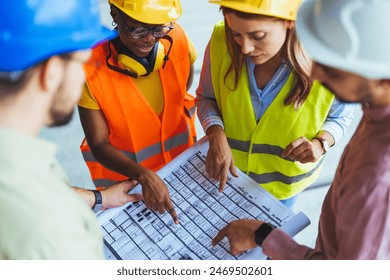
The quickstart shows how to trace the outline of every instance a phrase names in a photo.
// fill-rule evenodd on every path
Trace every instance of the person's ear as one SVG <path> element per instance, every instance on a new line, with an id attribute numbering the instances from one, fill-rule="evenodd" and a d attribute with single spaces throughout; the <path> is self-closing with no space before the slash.
<path id="1" fill-rule="evenodd" d="M 379 80 L 375 80 L 372 82 L 373 86 L 374 89 L 381 92 L 390 92 L 390 79 L 381 79 Z"/>
<path id="2" fill-rule="evenodd" d="M 113 5 L 111 5 L 110 8 L 110 14 L 113 20 L 113 24 L 117 25 L 117 23 L 118 13 L 117 8 L 113 7 Z"/>
<path id="3" fill-rule="evenodd" d="M 42 89 L 43 90 L 47 92 L 56 92 L 62 83 L 63 78 L 65 73 L 64 62 L 61 58 L 57 56 L 53 56 L 43 63 L 42 64 L 39 70 L 40 72 L 40 85 Z"/>
<path id="4" fill-rule="evenodd" d="M 390 85 L 390 79 L 384 79 L 380 80 L 380 81 L 385 88 L 389 89 Z"/>
<path id="5" fill-rule="evenodd" d="M 286 21 L 287 27 L 287 29 L 291 30 L 294 29 L 295 25 L 295 22 L 293 21 L 288 20 Z"/>

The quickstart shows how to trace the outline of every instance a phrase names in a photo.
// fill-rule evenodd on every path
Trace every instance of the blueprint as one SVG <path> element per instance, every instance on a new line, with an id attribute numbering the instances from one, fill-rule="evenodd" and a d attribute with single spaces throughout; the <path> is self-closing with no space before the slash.
<path id="1" fill-rule="evenodd" d="M 213 248 L 211 242 L 218 232 L 230 221 L 242 218 L 255 219 L 260 219 L 281 228 L 289 234 L 293 236 L 310 224 L 309 219 L 302 212 L 295 214 L 276 199 L 245 174 L 239 171 L 239 178 L 229 177 L 225 189 L 221 194 L 218 190 L 219 182 L 208 177 L 205 168 L 205 159 L 208 148 L 207 138 L 203 138 L 167 165 L 156 173 L 165 181 L 169 190 L 172 202 L 178 215 L 180 223 L 176 225 L 168 213 L 162 214 L 156 213 L 146 208 L 143 201 L 127 204 L 122 207 L 106 210 L 100 213 L 98 217 L 103 231 L 105 255 L 106 259 L 165 260 L 198 260 L 221 259 L 225 260 L 244 259 L 260 259 L 265 258 L 260 248 L 253 249 L 238 256 L 230 255 L 229 250 L 229 245 L 226 238 Z M 140 185 L 131 192 L 141 192 Z"/>

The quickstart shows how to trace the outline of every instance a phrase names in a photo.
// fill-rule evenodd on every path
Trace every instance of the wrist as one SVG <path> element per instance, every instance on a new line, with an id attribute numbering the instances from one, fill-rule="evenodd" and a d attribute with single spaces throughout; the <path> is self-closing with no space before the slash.
<path id="1" fill-rule="evenodd" d="M 255 231 L 255 242 L 258 246 L 262 246 L 262 245 L 264 241 L 273 230 L 275 227 L 272 225 L 268 223 L 262 223 L 259 228 Z"/>
<path id="2" fill-rule="evenodd" d="M 103 202 L 103 200 L 101 192 L 98 190 L 92 190 L 90 191 L 94 194 L 95 200 L 95 201 L 92 207 L 92 210 L 95 212 L 97 212 L 101 210 Z"/>
<path id="3" fill-rule="evenodd" d="M 142 169 L 138 172 L 137 173 L 137 177 L 135 180 L 142 186 L 142 190 L 143 192 L 145 188 L 151 188 L 152 186 L 151 184 L 155 177 L 158 176 L 155 172 L 149 169 L 142 167 Z"/>
<path id="4" fill-rule="evenodd" d="M 321 148 L 323 152 L 322 155 L 326 154 L 329 151 L 330 147 L 329 143 L 328 142 L 325 138 L 318 136 L 314 137 L 313 140 L 315 139 L 316 140 L 320 143 Z"/>
<path id="5" fill-rule="evenodd" d="M 210 147 L 212 147 L 214 143 L 217 143 L 217 145 L 219 145 L 218 142 L 219 143 L 225 139 L 226 141 L 226 136 L 224 131 L 222 127 L 218 125 L 216 125 L 211 127 L 206 131 L 206 135 L 207 135 Z"/>
<path id="6" fill-rule="evenodd" d="M 218 125 L 213 125 L 211 126 L 207 129 L 206 134 L 208 137 L 212 137 L 218 135 L 222 133 L 224 134 L 224 130 L 222 126 Z"/>

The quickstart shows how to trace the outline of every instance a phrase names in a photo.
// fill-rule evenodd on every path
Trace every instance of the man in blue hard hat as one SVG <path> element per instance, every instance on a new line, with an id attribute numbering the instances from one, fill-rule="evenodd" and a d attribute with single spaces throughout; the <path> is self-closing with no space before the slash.
<path id="1" fill-rule="evenodd" d="M 83 65 L 90 57 L 90 48 L 101 40 L 111 37 L 111 33 L 100 24 L 98 6 L 94 0 L 42 0 L 36 1 L 21 0 L 17 1 L 1 1 L 0 6 L 0 191 L 0 259 L 102 259 L 103 255 L 101 230 L 91 209 L 95 201 L 93 192 L 79 190 L 89 202 L 89 206 L 70 186 L 67 179 L 55 158 L 56 147 L 36 137 L 43 125 L 52 126 L 65 124 L 70 120 L 74 108 L 80 97 L 84 78 Z M 120 187 L 129 189 L 133 184 L 129 184 Z"/>

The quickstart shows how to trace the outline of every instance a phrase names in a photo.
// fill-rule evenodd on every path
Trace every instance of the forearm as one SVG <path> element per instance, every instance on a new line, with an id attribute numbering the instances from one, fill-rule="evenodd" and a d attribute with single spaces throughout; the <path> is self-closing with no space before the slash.
<path id="1" fill-rule="evenodd" d="M 91 209 L 94 206 L 95 202 L 95 196 L 91 190 L 81 188 L 77 187 L 73 187 L 73 188 L 87 204 Z"/>
<path id="2" fill-rule="evenodd" d="M 205 132 L 209 129 L 208 128 L 214 125 L 219 125 L 223 128 L 223 123 L 221 115 L 215 96 L 213 88 L 210 67 L 210 58 L 209 45 L 206 47 L 203 64 L 200 76 L 199 85 L 196 91 L 196 99 L 195 99 L 197 110 L 198 117 Z"/>
<path id="3" fill-rule="evenodd" d="M 215 99 L 212 97 L 206 96 L 203 91 L 199 88 L 197 90 L 197 95 L 195 100 L 197 109 L 197 114 L 204 131 L 206 132 L 209 128 L 210 127 L 214 125 L 218 125 L 222 127 L 224 127 L 220 112 L 217 104 Z"/>
<path id="4" fill-rule="evenodd" d="M 96 160 L 105 167 L 113 171 L 135 180 L 140 181 L 140 176 L 144 173 L 145 169 L 144 167 L 138 164 L 129 158 L 121 151 L 109 143 L 103 143 L 105 144 L 100 144 L 96 146 L 90 146 L 92 152 Z"/>
<path id="5" fill-rule="evenodd" d="M 321 129 L 328 132 L 333 136 L 335 144 L 344 136 L 345 136 L 353 120 L 354 114 L 354 110 L 356 105 L 340 103 L 339 101 L 335 100 L 332 105 L 329 113 Z"/>
<path id="6" fill-rule="evenodd" d="M 305 246 L 299 244 L 291 237 L 281 229 L 274 229 L 267 237 L 264 241 L 262 245 L 262 249 L 264 254 L 268 256 L 274 260 L 293 260 L 316 259 L 322 259 L 325 257 L 322 255 L 317 253 L 311 249 Z"/>

